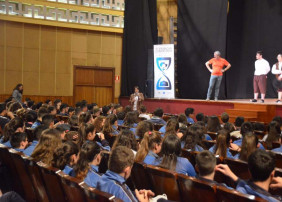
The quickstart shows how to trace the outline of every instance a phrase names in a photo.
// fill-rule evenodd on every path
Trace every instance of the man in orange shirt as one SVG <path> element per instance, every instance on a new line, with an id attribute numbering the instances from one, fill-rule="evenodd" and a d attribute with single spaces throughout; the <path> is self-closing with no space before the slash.
<path id="1" fill-rule="evenodd" d="M 231 64 L 223 58 L 220 57 L 221 53 L 219 51 L 215 51 L 214 54 L 214 58 L 213 58 L 205 63 L 206 66 L 211 73 L 211 74 L 208 91 L 206 100 L 209 101 L 211 96 L 212 91 L 215 85 L 215 101 L 217 101 L 218 100 L 219 90 L 222 79 L 223 72 L 227 71 L 231 66 Z M 226 66 L 226 67 L 224 70 L 223 67 Z M 209 66 L 212 65 L 212 68 Z"/>

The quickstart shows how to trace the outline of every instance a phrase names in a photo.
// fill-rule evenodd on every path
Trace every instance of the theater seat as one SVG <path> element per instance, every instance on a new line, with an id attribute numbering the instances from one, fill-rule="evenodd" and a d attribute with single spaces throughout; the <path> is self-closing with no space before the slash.
<path id="1" fill-rule="evenodd" d="M 255 202 L 253 201 L 261 202 L 266 200 L 256 197 L 252 195 L 243 194 L 235 190 L 231 190 L 224 187 L 217 186 L 216 189 L 216 197 L 218 201 L 228 201 L 245 202 Z"/>
<path id="2" fill-rule="evenodd" d="M 200 152 L 193 151 L 189 151 L 185 149 L 182 149 L 181 154 L 181 156 L 188 159 L 193 166 L 194 168 L 196 164 L 196 155 Z"/>
<path id="3" fill-rule="evenodd" d="M 161 128 L 165 125 L 161 124 L 153 124 L 153 130 L 155 131 L 159 131 L 160 129 Z"/>
<path id="4" fill-rule="evenodd" d="M 241 161 L 242 160 L 237 160 L 226 158 L 224 161 L 235 174 L 236 175 L 240 178 L 243 179 L 250 179 L 251 176 L 248 169 L 248 165 L 247 162 Z"/>
<path id="5" fill-rule="evenodd" d="M 273 153 L 275 154 L 276 166 L 277 168 L 281 168 L 282 170 L 282 154 L 280 153 Z"/>
<path id="6" fill-rule="evenodd" d="M 136 188 L 139 190 L 140 189 L 145 189 L 154 191 L 152 185 L 149 180 L 149 176 L 146 170 L 147 165 L 139 162 L 134 162 L 133 167 L 131 173 L 131 177 L 135 187 Z"/>
<path id="7" fill-rule="evenodd" d="M 157 167 L 151 165 L 147 165 L 146 170 L 152 183 L 153 189 L 156 195 L 166 194 L 169 200 L 178 201 L 180 201 L 180 197 L 178 188 L 177 179 L 177 173 L 174 172 L 169 170 Z"/>
<path id="8" fill-rule="evenodd" d="M 214 140 L 216 140 L 217 136 L 217 133 L 216 132 L 212 132 L 208 131 L 207 134 Z"/>
<path id="9" fill-rule="evenodd" d="M 215 202 L 216 200 L 215 189 L 216 189 L 215 185 L 201 180 L 190 177 L 182 174 L 178 174 L 177 179 L 178 184 L 181 198 L 181 201 L 186 201 L 197 202 L 204 201 Z"/>

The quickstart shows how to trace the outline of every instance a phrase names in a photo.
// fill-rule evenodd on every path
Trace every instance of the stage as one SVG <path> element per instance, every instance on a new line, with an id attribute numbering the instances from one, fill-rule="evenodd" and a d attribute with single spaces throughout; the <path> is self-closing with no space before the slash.
<path id="1" fill-rule="evenodd" d="M 183 113 L 186 108 L 190 107 L 195 109 L 195 115 L 201 112 L 207 115 L 219 115 L 224 112 L 226 112 L 230 115 L 231 121 L 235 119 L 235 117 L 240 116 L 245 116 L 246 120 L 253 121 L 260 121 L 267 122 L 271 121 L 274 116 L 282 116 L 282 104 L 275 103 L 277 99 L 265 99 L 265 103 L 261 103 L 259 102 L 255 103 L 251 103 L 249 99 L 235 99 L 227 100 L 211 101 L 191 99 L 159 99 L 147 98 L 143 103 L 147 108 L 147 112 L 153 112 L 155 108 L 159 107 L 163 109 L 164 113 L 177 114 Z M 129 97 L 120 97 L 120 102 L 122 106 L 129 105 Z"/>

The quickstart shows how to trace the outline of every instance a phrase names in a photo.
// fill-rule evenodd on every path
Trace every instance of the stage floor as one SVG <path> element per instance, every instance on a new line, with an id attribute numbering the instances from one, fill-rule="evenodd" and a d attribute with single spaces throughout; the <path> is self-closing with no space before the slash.
<path id="1" fill-rule="evenodd" d="M 211 102 L 228 103 L 237 103 L 254 104 L 260 104 L 273 105 L 277 105 L 282 106 L 282 103 L 276 103 L 277 99 L 271 99 L 269 98 L 264 100 L 266 102 L 262 103 L 261 103 L 259 98 L 258 102 L 254 103 L 250 102 L 251 99 L 234 99 L 220 100 L 216 101 L 212 100 L 209 101 L 197 99 L 171 99 L 174 100 L 185 100 L 190 101 L 194 102 L 192 101 L 198 102 L 196 101 L 203 102 Z"/>

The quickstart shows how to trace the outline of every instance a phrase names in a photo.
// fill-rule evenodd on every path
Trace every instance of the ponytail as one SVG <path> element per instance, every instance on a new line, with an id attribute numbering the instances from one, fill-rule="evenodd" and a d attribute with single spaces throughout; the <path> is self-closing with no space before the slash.
<path id="1" fill-rule="evenodd" d="M 79 128 L 78 131 L 78 133 L 79 139 L 78 144 L 80 148 L 87 139 L 87 137 L 89 133 L 94 131 L 95 128 L 93 124 L 90 124 L 82 123 Z"/>
<path id="2" fill-rule="evenodd" d="M 24 127 L 24 123 L 23 120 L 18 117 L 15 118 L 10 121 L 10 122 L 5 125 L 3 133 L 3 143 L 7 142 L 8 140 L 9 142 L 10 137 L 15 133 L 18 128 L 22 128 Z"/>

